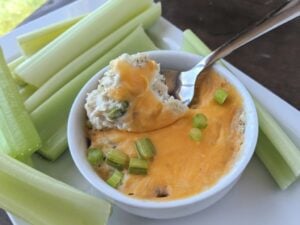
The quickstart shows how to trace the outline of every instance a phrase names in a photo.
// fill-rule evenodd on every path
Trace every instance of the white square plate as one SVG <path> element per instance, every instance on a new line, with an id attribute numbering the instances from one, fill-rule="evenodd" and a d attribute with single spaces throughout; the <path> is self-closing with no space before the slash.
<path id="1" fill-rule="evenodd" d="M 185 225 L 214 224 L 230 225 L 234 224 L 245 225 L 270 225 L 299 225 L 300 193 L 300 182 L 297 182 L 285 191 L 281 191 L 274 182 L 264 167 L 256 157 L 254 157 L 237 184 L 229 194 L 216 204 L 201 212 L 187 217 L 170 220 L 152 220 L 139 217 L 129 214 L 116 207 L 113 207 L 113 212 L 109 222 L 110 225 L 141 225 Z M 253 80 L 244 73 L 228 63 L 227 64 L 228 68 L 240 79 L 258 101 L 273 115 L 296 144 L 300 147 L 300 112 L 277 96 Z M 8 60 L 15 58 L 21 53 L 16 41 L 16 36 L 58 21 L 84 14 L 91 11 L 106 1 L 103 0 L 79 0 L 17 29 L 6 36 L 0 39 L 0 43 Z M 68 151 L 61 158 L 54 163 L 48 162 L 38 157 L 33 158 L 36 168 L 51 176 L 63 181 L 81 190 L 96 196 L 101 196 L 89 183 L 85 181 L 76 168 Z M 148 33 L 159 48 L 179 50 L 182 42 L 182 31 L 161 17 L 159 22 L 154 25 Z M 28 225 L 27 223 L 11 214 L 8 214 L 15 225 Z"/>

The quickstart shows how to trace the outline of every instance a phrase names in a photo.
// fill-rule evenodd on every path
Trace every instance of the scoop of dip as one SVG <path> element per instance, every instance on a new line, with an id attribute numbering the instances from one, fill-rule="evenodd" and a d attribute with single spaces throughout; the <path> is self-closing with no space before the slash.
<path id="1" fill-rule="evenodd" d="M 145 54 L 139 53 L 135 55 L 124 54 L 111 62 L 108 69 L 99 81 L 97 89 L 88 94 L 85 106 L 88 118 L 93 128 L 100 130 L 111 128 L 137 132 L 142 132 L 157 129 L 171 124 L 186 113 L 187 107 L 180 101 L 168 95 L 168 89 L 164 82 L 164 77 L 159 73 L 160 69 L 159 64 L 152 60 Z"/>

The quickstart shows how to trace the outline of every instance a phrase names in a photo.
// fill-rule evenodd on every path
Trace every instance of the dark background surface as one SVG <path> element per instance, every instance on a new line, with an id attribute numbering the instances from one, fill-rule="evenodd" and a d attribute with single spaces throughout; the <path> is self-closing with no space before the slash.
<path id="1" fill-rule="evenodd" d="M 241 48 L 226 58 L 230 62 L 237 67 L 268 88 L 298 109 L 300 109 L 300 18 L 298 18 Z M 189 28 L 191 29 L 208 44 L 209 47 L 213 49 L 217 47 L 241 30 L 284 2 L 283 0 L 162 0 L 163 8 L 163 16 L 183 30 Z M 35 15 L 29 19 L 33 19 L 49 11 L 73 1 L 71 0 L 50 0 L 48 5 L 35 14 Z M 0 210 L 0 225 L 12 225 L 3 210 Z"/>

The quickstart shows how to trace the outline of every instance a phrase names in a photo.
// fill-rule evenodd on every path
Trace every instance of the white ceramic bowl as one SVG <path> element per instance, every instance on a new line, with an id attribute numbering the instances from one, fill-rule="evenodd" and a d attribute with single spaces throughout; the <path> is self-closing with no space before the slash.
<path id="1" fill-rule="evenodd" d="M 236 160 L 233 165 L 231 170 L 224 176 L 213 186 L 207 190 L 198 194 L 182 199 L 162 202 L 138 199 L 132 198 L 112 188 L 103 181 L 95 172 L 86 159 L 86 150 L 88 147 L 84 129 L 86 118 L 86 112 L 84 108 L 85 99 L 87 93 L 96 88 L 98 79 L 102 76 L 106 68 L 97 73 L 82 89 L 75 100 L 69 115 L 68 128 L 68 138 L 69 148 L 74 161 L 81 174 L 97 189 L 102 193 L 105 198 L 128 212 L 141 216 L 151 218 L 172 218 L 179 217 L 191 214 L 201 210 L 211 205 L 223 197 L 234 185 L 237 181 L 249 162 L 253 154 L 257 140 L 258 130 L 258 122 L 255 107 L 252 99 L 245 87 L 233 75 L 230 71 L 215 63 L 214 69 L 236 88 L 243 100 L 246 122 L 245 126 L 244 143 Z M 200 61 L 200 56 L 176 51 L 154 51 L 149 53 L 150 57 L 160 63 L 162 68 L 171 68 L 177 70 L 187 70 Z"/>

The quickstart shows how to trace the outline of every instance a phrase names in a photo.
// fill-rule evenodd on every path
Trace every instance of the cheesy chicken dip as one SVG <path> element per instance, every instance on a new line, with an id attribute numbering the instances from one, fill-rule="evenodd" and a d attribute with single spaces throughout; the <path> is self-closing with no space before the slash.
<path id="1" fill-rule="evenodd" d="M 87 95 L 85 107 L 87 114 L 87 135 L 90 142 L 90 146 L 86 154 L 89 161 L 101 178 L 113 187 L 127 195 L 137 198 L 153 200 L 172 200 L 191 196 L 207 189 L 212 186 L 229 170 L 237 155 L 243 142 L 244 122 L 243 101 L 233 86 L 213 70 L 204 73 L 197 82 L 196 95 L 190 107 L 185 106 L 182 102 L 170 96 L 162 74 L 160 74 L 160 65 L 144 54 L 129 55 L 124 54 L 111 62 L 108 69 L 100 79 L 98 87 Z"/>

